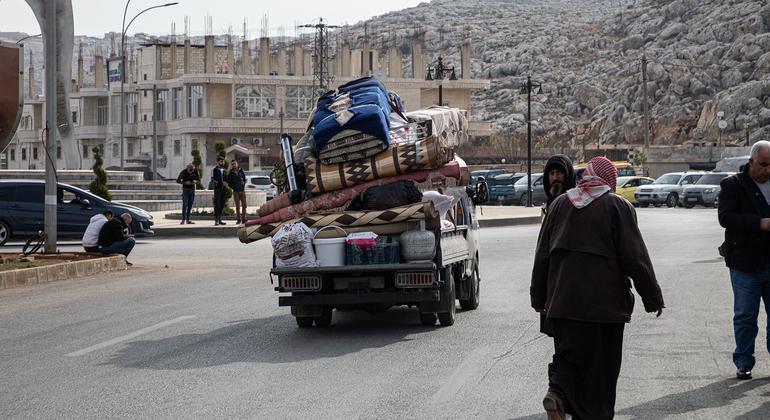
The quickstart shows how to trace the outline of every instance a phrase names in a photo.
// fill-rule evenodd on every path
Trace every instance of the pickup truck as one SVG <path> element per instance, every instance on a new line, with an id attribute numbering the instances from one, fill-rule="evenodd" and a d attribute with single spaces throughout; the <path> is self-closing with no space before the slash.
<path id="1" fill-rule="evenodd" d="M 304 268 L 272 268 L 271 276 L 277 276 L 277 286 L 275 290 L 281 294 L 278 300 L 279 306 L 289 306 L 298 326 L 304 328 L 313 326 L 323 327 L 331 325 L 333 309 L 359 309 L 377 311 L 400 305 L 418 308 L 420 321 L 423 326 L 434 326 L 437 318 L 441 326 L 450 326 L 455 322 L 456 299 L 465 310 L 476 309 L 479 305 L 479 256 L 478 235 L 479 225 L 475 212 L 475 204 L 481 204 L 488 199 L 478 185 L 475 190 L 469 187 L 454 187 L 445 189 L 442 194 L 454 196 L 455 200 L 453 207 L 447 214 L 455 221 L 442 227 L 441 220 L 433 220 L 435 229 L 429 230 L 434 234 L 436 242 L 436 253 L 433 261 L 369 265 L 356 265 Z"/>

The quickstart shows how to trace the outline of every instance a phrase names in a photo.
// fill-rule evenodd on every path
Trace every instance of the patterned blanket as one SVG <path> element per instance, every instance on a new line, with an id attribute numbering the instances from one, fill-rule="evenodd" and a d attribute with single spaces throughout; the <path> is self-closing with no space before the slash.
<path id="1" fill-rule="evenodd" d="M 436 170 L 430 171 L 426 170 L 414 172 L 399 176 L 378 179 L 341 190 L 324 193 L 298 204 L 289 205 L 288 194 L 282 194 L 260 207 L 260 215 L 265 207 L 287 203 L 284 208 L 273 208 L 272 213 L 266 214 L 255 220 L 247 222 L 245 226 L 259 225 L 291 220 L 310 213 L 326 210 L 341 209 L 347 208 L 350 202 L 370 187 L 386 185 L 403 180 L 410 180 L 415 181 L 420 189 L 431 189 L 437 184 L 448 186 L 462 186 L 469 185 L 469 178 L 462 175 L 467 171 L 467 166 L 461 166 L 458 161 L 454 161 Z M 286 199 L 280 197 L 286 195 Z"/>
<path id="2" fill-rule="evenodd" d="M 435 137 L 429 137 L 416 143 L 406 144 L 393 144 L 386 150 L 370 158 L 361 160 L 329 165 L 325 165 L 314 158 L 308 158 L 305 162 L 308 190 L 314 194 L 343 189 L 376 179 L 399 175 L 424 169 L 434 169 L 440 167 L 453 159 L 453 150 L 441 146 L 439 140 Z"/>
<path id="3" fill-rule="evenodd" d="M 426 220 L 426 226 L 430 229 L 437 229 L 439 221 L 438 215 L 432 203 L 416 203 L 411 205 L 379 211 L 371 211 L 349 212 L 329 214 L 318 214 L 310 215 L 289 221 L 243 227 L 238 230 L 239 240 L 244 243 L 248 243 L 272 236 L 279 231 L 283 224 L 301 222 L 310 227 L 339 226 L 343 228 L 379 225 Z"/>

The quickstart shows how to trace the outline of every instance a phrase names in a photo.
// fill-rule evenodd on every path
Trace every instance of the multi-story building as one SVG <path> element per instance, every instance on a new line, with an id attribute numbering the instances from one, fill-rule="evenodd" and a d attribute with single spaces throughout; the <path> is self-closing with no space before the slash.
<path id="1" fill-rule="evenodd" d="M 156 174 L 171 179 L 192 159 L 192 149 L 200 150 L 207 174 L 216 162 L 216 142 L 225 142 L 227 157 L 237 159 L 246 170 L 269 170 L 280 157 L 279 137 L 282 130 L 297 139 L 307 130 L 307 120 L 314 106 L 313 54 L 300 43 L 271 45 L 270 38 L 259 38 L 259 49 L 252 50 L 246 40 L 237 49 L 232 45 L 216 45 L 215 36 L 205 36 L 204 45 L 193 45 L 189 39 L 179 44 L 172 36 L 168 41 L 142 45 L 128 62 L 124 98 L 123 145 L 120 140 L 120 72 L 115 58 L 106 61 L 95 51 L 93 83 L 86 84 L 81 50 L 70 98 L 80 159 L 79 166 L 85 170 L 93 165 L 93 146 L 101 149 L 106 169 L 121 168 L 121 146 L 125 169 L 151 172 L 153 144 L 157 145 Z M 378 75 L 388 88 L 399 94 L 408 110 L 437 104 L 439 82 L 442 87 L 444 105 L 470 110 L 472 91 L 489 88 L 489 81 L 470 79 L 470 44 L 463 43 L 461 65 L 456 80 L 425 80 L 426 58 L 423 38 L 417 35 L 412 42 L 412 75 L 404 75 L 403 58 L 398 48 L 389 48 L 383 56 L 364 41 L 361 48 L 352 49 L 343 44 L 328 65 L 336 86 L 363 75 Z M 44 168 L 45 150 L 41 140 L 45 112 L 43 95 L 36 95 L 30 82 L 21 124 L 15 139 L 5 154 L 4 166 L 9 169 Z M 491 133 L 490 124 L 482 121 L 470 121 L 470 135 L 487 136 Z"/>

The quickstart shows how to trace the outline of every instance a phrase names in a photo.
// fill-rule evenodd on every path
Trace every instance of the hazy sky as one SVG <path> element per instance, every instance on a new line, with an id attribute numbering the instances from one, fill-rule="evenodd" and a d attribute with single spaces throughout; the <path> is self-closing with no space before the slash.
<path id="1" fill-rule="evenodd" d="M 172 21 L 176 23 L 176 34 L 184 34 L 185 15 L 190 17 L 191 35 L 204 35 L 204 19 L 208 14 L 212 17 L 214 33 L 226 33 L 231 24 L 235 35 L 242 35 L 244 18 L 248 19 L 249 38 L 259 38 L 264 14 L 268 14 L 269 36 L 279 35 L 279 28 L 283 25 L 285 35 L 293 36 L 295 24 L 316 23 L 321 16 L 328 24 L 351 24 L 391 11 L 415 6 L 422 2 L 415 0 L 363 1 L 347 0 L 287 0 L 259 1 L 237 0 L 180 0 L 178 5 L 152 10 L 144 14 L 133 23 L 127 32 L 131 34 L 139 32 L 161 35 L 170 34 Z M 76 35 L 100 36 L 109 31 L 120 32 L 125 0 L 72 0 Z M 18 31 L 33 34 L 41 32 L 30 8 L 24 0 L 0 0 L 0 32 Z M 128 10 L 127 21 L 143 9 L 174 0 L 132 0 Z"/>

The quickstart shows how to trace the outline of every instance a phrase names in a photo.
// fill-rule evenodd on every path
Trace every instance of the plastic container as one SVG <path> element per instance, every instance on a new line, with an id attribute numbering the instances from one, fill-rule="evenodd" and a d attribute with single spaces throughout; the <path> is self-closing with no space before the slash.
<path id="1" fill-rule="evenodd" d="M 322 231 L 328 229 L 336 229 L 342 232 L 344 236 L 336 238 L 327 238 L 323 239 L 317 238 L 313 239 L 313 244 L 315 248 L 316 256 L 319 266 L 344 266 L 346 262 L 346 246 L 345 244 L 347 233 L 344 229 L 336 226 L 328 226 L 320 229 L 316 232 L 316 236 Z"/>
<path id="2" fill-rule="evenodd" d="M 353 244 L 346 244 L 346 261 L 347 265 L 363 265 L 386 264 L 396 264 L 400 262 L 400 250 L 398 237 L 390 236 L 378 236 L 376 245 L 372 247 L 364 247 Z"/>

